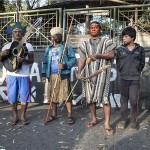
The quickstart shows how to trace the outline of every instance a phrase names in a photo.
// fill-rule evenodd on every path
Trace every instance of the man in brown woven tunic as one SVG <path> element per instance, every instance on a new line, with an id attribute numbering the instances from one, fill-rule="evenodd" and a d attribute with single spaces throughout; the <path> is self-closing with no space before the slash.
<path id="1" fill-rule="evenodd" d="M 80 75 L 89 76 L 94 72 L 98 70 L 102 67 L 106 65 L 111 65 L 111 61 L 115 54 L 114 53 L 114 49 L 116 46 L 116 44 L 112 42 L 113 41 L 105 37 L 101 38 L 100 36 L 101 28 L 100 23 L 96 21 L 92 21 L 94 22 L 91 22 L 89 28 L 90 36 L 91 36 L 88 40 L 83 42 L 79 48 L 80 60 L 79 58 L 78 67 L 77 78 L 80 78 Z M 109 90 L 110 82 L 111 68 L 109 68 L 98 75 L 86 80 L 82 81 L 82 85 L 83 89 L 82 93 L 83 95 L 83 99 L 85 96 L 86 100 L 86 103 L 89 104 L 90 111 L 91 115 L 91 122 L 87 122 L 86 125 L 87 128 L 90 128 L 97 124 L 96 111 L 96 103 L 101 104 L 103 104 L 104 116 L 105 118 L 104 127 L 107 135 L 110 136 L 114 134 L 114 132 L 110 126 L 110 119 L 111 107 L 109 99 Z"/>

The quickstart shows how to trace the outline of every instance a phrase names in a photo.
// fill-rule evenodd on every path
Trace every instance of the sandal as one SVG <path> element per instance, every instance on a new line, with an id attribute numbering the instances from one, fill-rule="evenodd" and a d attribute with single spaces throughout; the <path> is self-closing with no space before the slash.
<path id="1" fill-rule="evenodd" d="M 22 125 L 28 125 L 29 123 L 29 121 L 27 120 L 22 120 Z"/>
<path id="2" fill-rule="evenodd" d="M 75 122 L 73 117 L 68 117 L 68 119 L 67 123 L 70 124 L 74 124 Z"/>
<path id="3" fill-rule="evenodd" d="M 50 122 L 55 120 L 59 118 L 56 116 L 50 116 L 47 122 Z"/>
<path id="4" fill-rule="evenodd" d="M 17 124 L 19 120 L 17 119 L 13 120 L 12 121 L 12 125 L 16 125 Z"/>
<path id="5" fill-rule="evenodd" d="M 88 122 L 86 124 L 86 128 L 91 128 L 97 124 L 98 123 Z"/>
<path id="6" fill-rule="evenodd" d="M 105 128 L 105 131 L 107 136 L 111 136 L 114 135 L 115 132 L 114 132 L 112 128 Z"/>

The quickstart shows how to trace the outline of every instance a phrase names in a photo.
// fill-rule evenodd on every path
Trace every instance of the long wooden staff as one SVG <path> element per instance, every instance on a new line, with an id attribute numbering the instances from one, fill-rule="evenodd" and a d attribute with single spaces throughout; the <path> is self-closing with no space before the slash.
<path id="1" fill-rule="evenodd" d="M 89 76 L 88 77 L 84 77 L 82 76 L 84 69 L 85 71 L 86 66 L 88 63 L 87 61 L 86 64 L 82 70 L 80 76 L 75 83 L 73 87 L 66 100 L 61 110 L 62 111 L 63 110 L 65 105 L 69 99 L 77 84 L 79 80 L 86 80 L 98 75 L 99 74 L 104 71 L 105 71 L 112 66 L 108 65 L 107 65 L 100 68 L 100 69 Z"/>
<path id="2" fill-rule="evenodd" d="M 77 78 L 77 80 L 72 88 L 72 89 L 69 94 L 65 102 L 62 107 L 61 112 L 63 110 L 65 105 L 68 101 L 70 97 L 76 86 L 79 80 Z M 86 67 L 85 65 L 81 72 L 81 76 L 82 75 Z"/>
<path id="3" fill-rule="evenodd" d="M 52 108 L 52 103 L 55 96 L 55 91 L 58 81 L 60 74 L 60 69 L 55 80 L 55 83 L 53 88 L 52 95 L 48 109 L 45 120 L 45 124 L 49 123 L 48 122 L 48 119 L 50 111 Z M 63 61 L 64 55 L 66 50 L 67 44 L 67 43 L 69 36 L 72 26 L 72 25 L 74 18 L 73 16 L 69 27 L 68 33 L 66 39 L 66 40 L 63 51 L 60 61 L 61 64 Z"/>

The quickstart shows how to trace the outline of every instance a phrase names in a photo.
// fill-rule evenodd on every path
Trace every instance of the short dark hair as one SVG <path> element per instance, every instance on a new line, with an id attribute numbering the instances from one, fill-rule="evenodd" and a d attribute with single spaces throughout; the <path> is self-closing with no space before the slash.
<path id="1" fill-rule="evenodd" d="M 122 37 L 125 35 L 127 35 L 131 37 L 131 38 L 135 38 L 133 40 L 137 39 L 136 38 L 136 31 L 133 27 L 129 26 L 130 27 L 126 27 L 122 32 Z"/>

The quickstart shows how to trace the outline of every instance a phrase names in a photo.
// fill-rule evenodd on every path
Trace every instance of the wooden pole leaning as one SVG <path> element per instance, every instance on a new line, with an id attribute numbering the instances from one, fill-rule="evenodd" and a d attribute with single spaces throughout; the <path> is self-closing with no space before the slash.
<path id="1" fill-rule="evenodd" d="M 61 110 L 62 111 L 63 110 L 65 105 L 69 99 L 69 98 L 74 90 L 79 80 L 85 80 L 90 79 L 95 76 L 96 76 L 104 71 L 106 71 L 109 67 L 110 69 L 111 65 L 107 65 L 100 68 L 100 69 L 89 76 L 87 77 L 82 77 L 82 75 L 86 67 L 91 61 L 87 60 L 86 63 L 86 64 L 82 70 L 80 76 L 75 83 L 73 87 L 66 100 Z"/>
<path id="2" fill-rule="evenodd" d="M 69 94 L 65 102 L 62 107 L 61 112 L 63 110 L 65 105 L 68 101 L 70 97 L 76 86 L 79 80 L 78 78 L 77 80 L 72 88 L 72 89 Z M 84 71 L 86 66 L 82 69 L 81 73 L 82 75 Z"/>
<path id="3" fill-rule="evenodd" d="M 52 94 L 49 105 L 47 113 L 45 119 L 45 125 L 47 125 L 50 112 L 52 108 L 52 104 L 55 97 L 55 91 L 58 81 L 60 78 L 59 79 L 60 75 L 60 69 L 55 80 L 55 83 L 53 89 Z M 69 36 L 72 26 L 74 18 L 73 16 L 68 30 L 68 34 L 67 35 L 66 40 L 63 51 L 60 61 L 61 64 L 63 61 L 64 55 L 66 50 L 67 44 L 67 43 Z"/>

